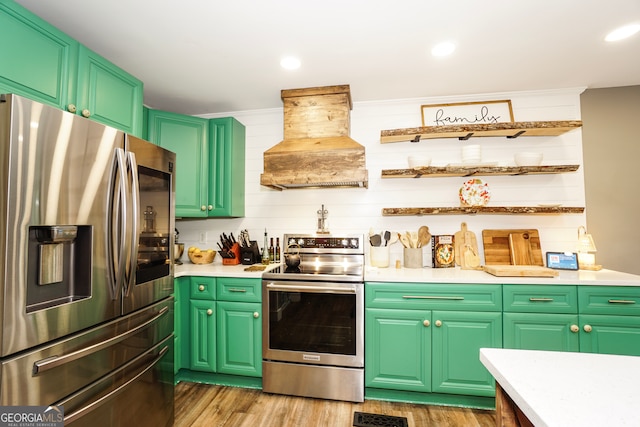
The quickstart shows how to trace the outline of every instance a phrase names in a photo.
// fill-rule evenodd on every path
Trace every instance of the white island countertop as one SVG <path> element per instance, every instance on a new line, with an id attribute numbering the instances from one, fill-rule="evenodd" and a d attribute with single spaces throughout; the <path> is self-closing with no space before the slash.
<path id="1" fill-rule="evenodd" d="M 640 401 L 640 357 L 583 353 L 482 348 L 480 352 L 480 359 L 502 388 L 536 427 L 569 427 L 636 426 L 640 425 L 640 415 L 638 411 L 638 401 Z"/>

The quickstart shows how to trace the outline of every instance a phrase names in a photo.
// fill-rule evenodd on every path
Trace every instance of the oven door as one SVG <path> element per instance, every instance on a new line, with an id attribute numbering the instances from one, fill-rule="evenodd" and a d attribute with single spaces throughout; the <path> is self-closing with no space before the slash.
<path id="1" fill-rule="evenodd" d="M 263 360 L 350 367 L 364 367 L 364 290 L 363 283 L 355 283 L 263 280 Z"/>

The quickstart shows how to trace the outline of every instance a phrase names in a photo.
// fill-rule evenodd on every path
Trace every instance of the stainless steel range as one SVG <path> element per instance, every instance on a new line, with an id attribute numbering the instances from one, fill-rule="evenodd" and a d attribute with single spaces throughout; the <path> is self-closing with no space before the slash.
<path id="1" fill-rule="evenodd" d="M 364 235 L 355 235 L 285 234 L 284 239 L 284 264 L 263 274 L 263 392 L 358 402 L 364 401 Z M 299 254 L 299 265 L 295 266 L 297 259 Z"/>

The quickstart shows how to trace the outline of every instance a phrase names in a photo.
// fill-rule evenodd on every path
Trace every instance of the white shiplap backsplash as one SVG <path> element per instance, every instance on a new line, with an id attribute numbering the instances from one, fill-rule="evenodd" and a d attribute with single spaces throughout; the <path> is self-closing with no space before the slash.
<path id="1" fill-rule="evenodd" d="M 380 144 L 380 130 L 421 126 L 421 105 L 460 102 L 511 99 L 515 121 L 580 120 L 580 94 L 584 88 L 572 89 L 393 100 L 373 102 L 354 102 L 351 114 L 351 137 L 366 147 L 366 160 L 369 177 L 369 188 L 272 190 L 260 185 L 260 176 L 263 171 L 263 152 L 283 139 L 283 109 L 275 109 L 234 112 L 203 117 L 233 116 L 246 126 L 246 209 L 244 218 L 176 220 L 176 225 L 180 232 L 180 241 L 188 245 L 217 249 L 216 243 L 221 232 L 237 234 L 246 228 L 261 247 L 265 226 L 270 237 L 280 237 L 287 232 L 314 233 L 317 226 L 317 210 L 324 204 L 329 213 L 328 228 L 333 233 L 360 233 L 368 235 L 369 230 L 416 231 L 422 225 L 428 225 L 431 234 L 452 234 L 460 230 L 461 222 L 466 222 L 470 231 L 476 233 L 483 263 L 484 259 L 481 235 L 483 229 L 534 228 L 539 229 L 542 251 L 575 251 L 578 226 L 586 224 L 586 214 L 556 215 L 447 215 L 382 217 L 381 210 L 386 207 L 416 207 L 459 206 L 458 190 L 465 178 L 381 179 L 381 169 L 407 168 L 407 156 L 417 154 L 432 156 L 432 166 L 461 162 L 461 147 L 465 144 L 482 144 L 482 161 L 493 161 L 503 165 L 514 165 L 513 156 L 517 151 L 541 151 L 544 155 L 543 164 L 581 164 L 580 169 L 575 173 L 523 176 L 493 176 L 481 177 L 489 184 L 492 194 L 490 206 L 532 206 L 557 203 L 567 206 L 585 206 L 585 198 L 581 128 L 556 137 L 479 138 L 462 141 L 451 139 L 426 140 L 416 143 L 405 142 Z M 402 245 L 397 243 L 391 247 L 391 266 L 402 257 Z M 430 248 L 424 248 L 424 266 L 430 265 Z M 204 232 L 208 241 L 200 242 Z M 352 93 L 357 94 L 357 87 L 352 86 Z"/>

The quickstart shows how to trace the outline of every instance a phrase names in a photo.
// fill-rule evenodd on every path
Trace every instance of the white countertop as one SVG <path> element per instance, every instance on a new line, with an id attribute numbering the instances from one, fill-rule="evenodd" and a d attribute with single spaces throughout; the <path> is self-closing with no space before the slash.
<path id="1" fill-rule="evenodd" d="M 214 262 L 210 264 L 194 264 L 188 261 L 180 265 L 175 265 L 174 277 L 189 276 L 222 277 L 258 278 L 261 278 L 263 271 L 245 271 L 246 268 L 251 267 L 248 265 L 222 265 L 224 264 Z M 272 269 L 280 264 L 270 264 L 266 269 Z"/>
<path id="2" fill-rule="evenodd" d="M 611 270 L 591 271 L 582 270 L 576 271 L 560 271 L 559 276 L 551 278 L 535 277 L 497 277 L 483 271 L 469 270 L 464 270 L 459 267 L 451 268 L 432 268 L 428 267 L 420 268 L 381 268 L 365 266 L 365 282 L 437 283 L 502 284 L 537 284 L 560 285 L 588 285 L 611 286 L 640 286 L 640 276 Z M 198 265 L 187 261 L 180 265 L 175 266 L 174 277 L 191 276 L 230 277 L 261 278 L 263 271 L 245 271 L 246 265 L 225 265 L 215 261 L 211 264 Z M 270 264 L 267 268 L 271 269 L 281 264 Z"/>
<path id="3" fill-rule="evenodd" d="M 638 426 L 640 422 L 637 406 L 640 399 L 640 357 L 583 353 L 482 348 L 480 352 L 480 359 L 503 389 L 536 427 L 549 426 L 567 427 Z"/>
<path id="4" fill-rule="evenodd" d="M 550 278 L 540 277 L 497 277 L 483 271 L 471 270 L 464 270 L 459 267 L 451 268 L 432 268 L 428 267 L 420 268 L 380 268 L 367 266 L 365 270 L 365 282 L 391 282 L 462 283 L 485 284 L 537 284 L 560 285 L 581 285 L 640 286 L 640 276 L 611 270 L 589 271 L 585 270 L 573 271 L 559 271 L 559 276 Z"/>

